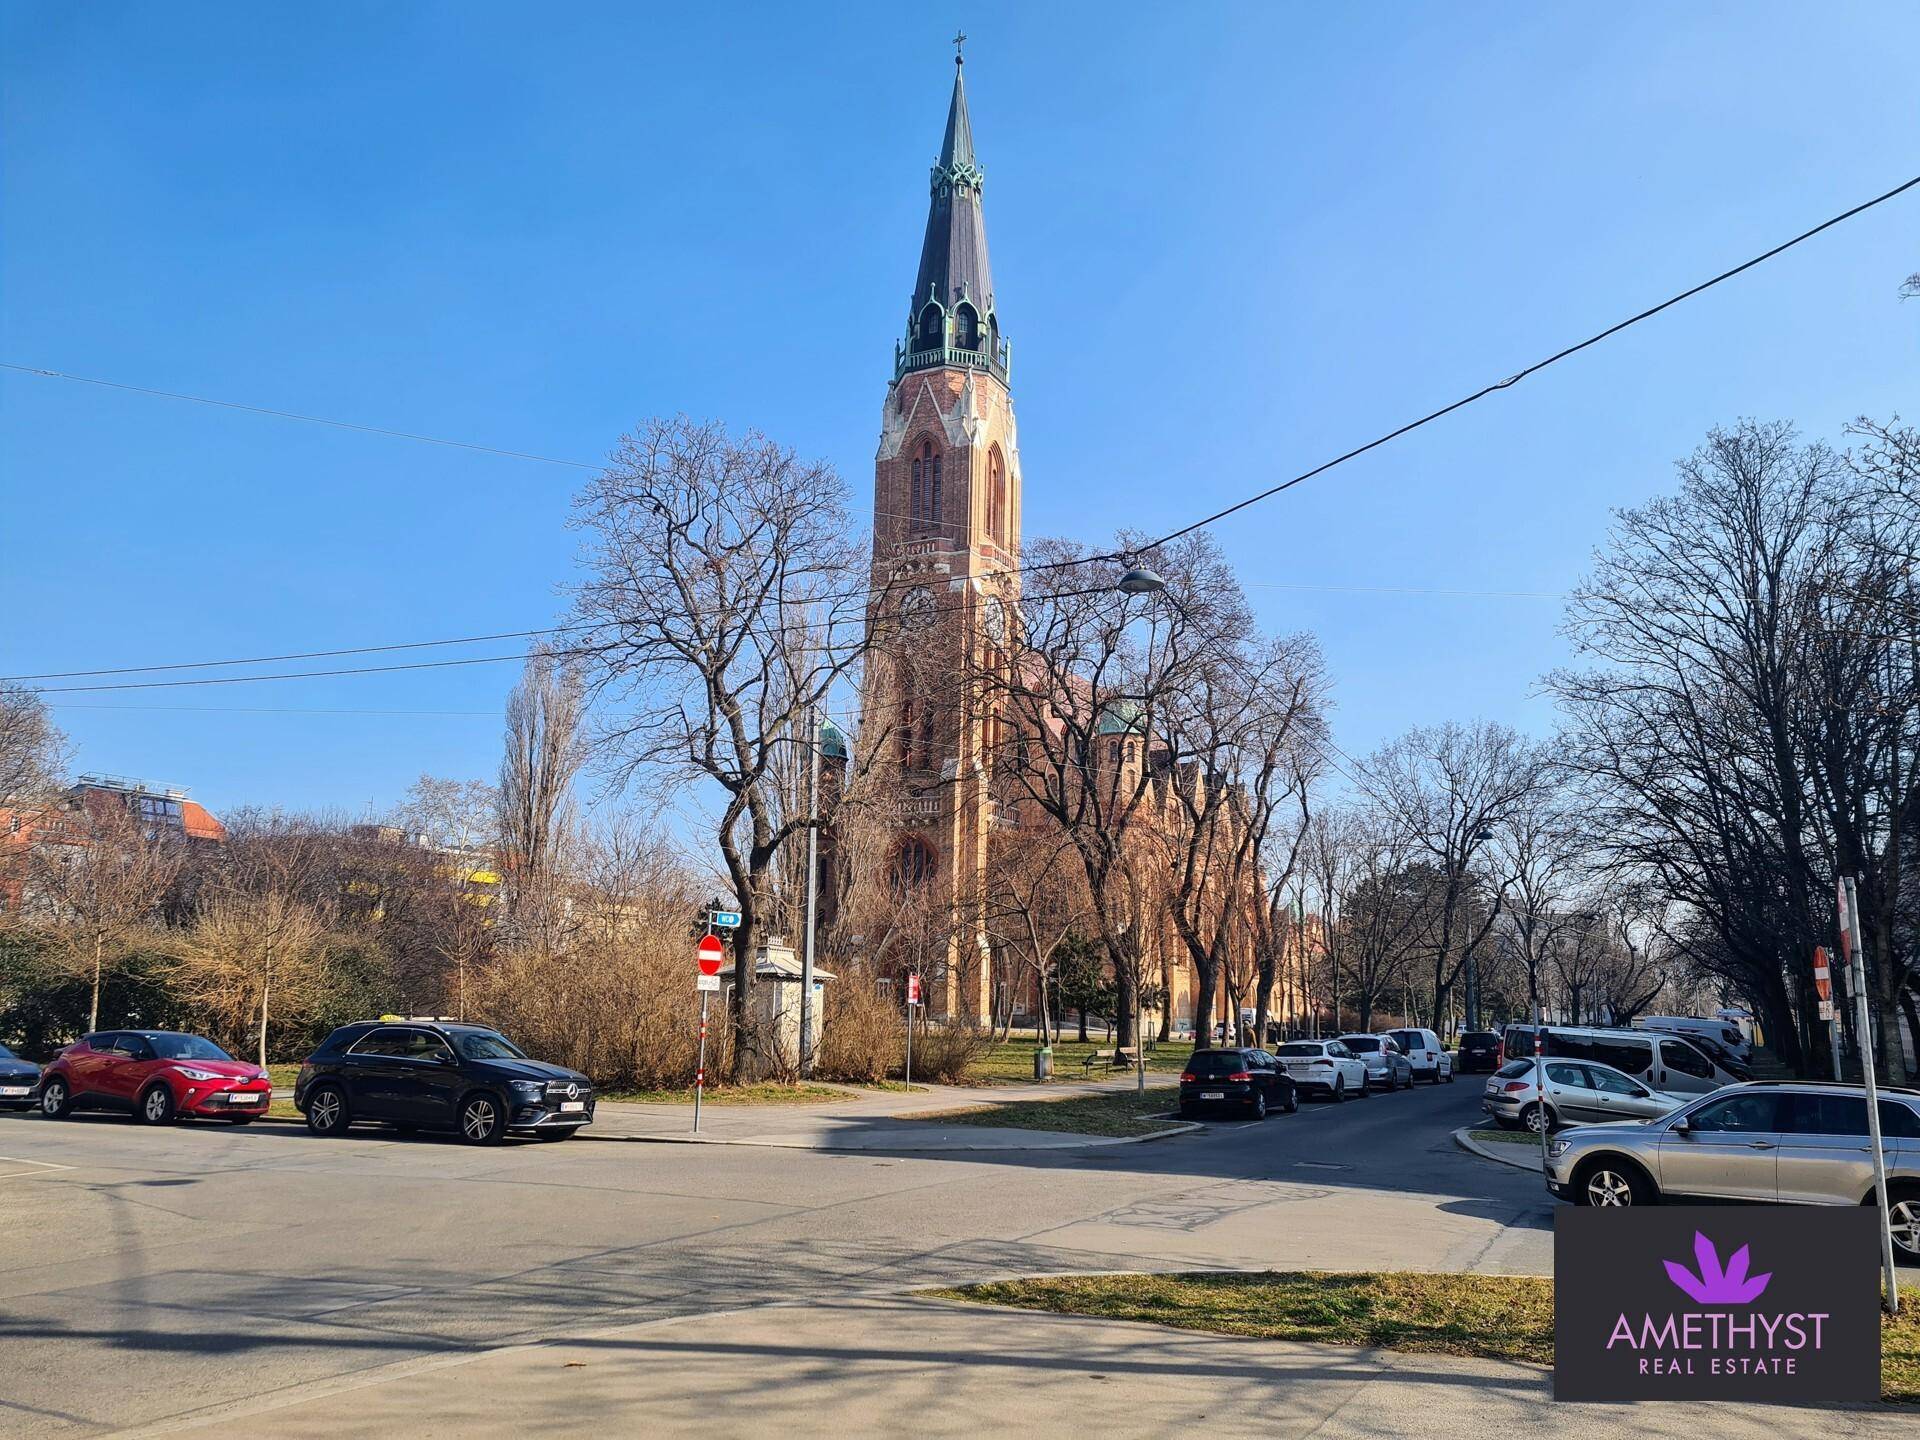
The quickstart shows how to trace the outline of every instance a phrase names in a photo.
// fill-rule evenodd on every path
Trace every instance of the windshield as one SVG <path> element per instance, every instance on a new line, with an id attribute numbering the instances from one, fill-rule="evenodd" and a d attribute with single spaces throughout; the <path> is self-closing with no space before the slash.
<path id="1" fill-rule="evenodd" d="M 451 1035 L 460 1053 L 466 1059 L 479 1060 L 527 1059 L 526 1054 L 503 1036 L 495 1032 L 477 1031 L 456 1031 Z"/>
<path id="2" fill-rule="evenodd" d="M 1320 1056 L 1325 1052 L 1322 1042 L 1291 1042 L 1281 1046 L 1276 1053 L 1283 1057 Z"/>
<path id="3" fill-rule="evenodd" d="M 0 1060 L 18 1059 L 19 1057 L 7 1047 L 3 1044 L 0 1044 Z"/>
<path id="4" fill-rule="evenodd" d="M 1535 1068 L 1535 1062 L 1531 1059 L 1509 1061 L 1496 1072 L 1496 1078 L 1511 1079 L 1531 1075 Z"/>
<path id="5" fill-rule="evenodd" d="M 1497 1041 L 1500 1037 L 1495 1032 L 1475 1031 L 1471 1031 L 1463 1033 L 1462 1038 L 1463 1042 L 1484 1044 Z"/>
<path id="6" fill-rule="evenodd" d="M 1190 1059 L 1188 1066 L 1190 1073 L 1200 1077 L 1205 1077 L 1231 1074 L 1247 1068 L 1247 1061 L 1244 1052 L 1237 1050 L 1212 1050 L 1195 1052 Z"/>
<path id="7" fill-rule="evenodd" d="M 1356 1053 L 1375 1053 L 1381 1048 L 1381 1042 L 1377 1037 L 1369 1036 L 1352 1036 L 1343 1038 L 1341 1042 L 1347 1049 Z"/>
<path id="8" fill-rule="evenodd" d="M 218 1046 L 200 1036 L 163 1033 L 144 1033 L 143 1037 L 150 1043 L 157 1058 L 175 1060 L 231 1061 L 233 1057 Z"/>

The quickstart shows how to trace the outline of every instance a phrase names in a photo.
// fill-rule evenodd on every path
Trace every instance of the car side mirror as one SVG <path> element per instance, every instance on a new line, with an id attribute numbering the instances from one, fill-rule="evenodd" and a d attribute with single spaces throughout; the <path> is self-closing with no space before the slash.
<path id="1" fill-rule="evenodd" d="M 433 1054 L 434 1062 L 440 1065 L 449 1066 L 456 1064 L 456 1057 L 449 1051 L 440 1051 Z"/>
<path id="2" fill-rule="evenodd" d="M 1670 1126 L 1670 1132 L 1678 1134 L 1685 1134 L 1690 1132 L 1691 1128 L 1687 1117 L 1682 1116 L 1675 1119 Z"/>

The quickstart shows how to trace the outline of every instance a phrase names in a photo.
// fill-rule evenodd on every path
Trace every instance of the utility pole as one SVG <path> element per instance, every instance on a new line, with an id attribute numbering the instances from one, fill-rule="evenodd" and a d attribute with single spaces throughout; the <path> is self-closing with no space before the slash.
<path id="1" fill-rule="evenodd" d="M 820 776 L 821 750 L 820 721 L 816 706 L 808 706 L 808 726 L 810 749 L 809 812 L 811 823 L 808 828 L 805 921 L 801 982 L 800 1010 L 799 1067 L 802 1078 L 811 1075 L 814 1058 L 813 1027 L 813 1003 L 817 902 Z"/>

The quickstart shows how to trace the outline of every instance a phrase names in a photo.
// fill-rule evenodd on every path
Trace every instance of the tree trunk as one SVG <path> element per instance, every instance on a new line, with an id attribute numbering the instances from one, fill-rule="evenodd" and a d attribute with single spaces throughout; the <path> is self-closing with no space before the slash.
<path id="1" fill-rule="evenodd" d="M 1139 977 L 1137 959 L 1121 961 L 1116 957 L 1116 1014 L 1112 1020 L 1119 1047 L 1126 1048 L 1135 1045 L 1134 1016 Z"/>
<path id="2" fill-rule="evenodd" d="M 1077 1038 L 1080 1043 L 1085 1044 L 1089 1042 L 1089 1035 L 1087 1027 L 1087 1014 L 1084 1006 L 1076 1008 L 1077 1030 Z"/>
<path id="3" fill-rule="evenodd" d="M 1194 1049 L 1199 1050 L 1213 1047 L 1213 1017 L 1218 989 L 1218 968 L 1210 964 L 1203 967 L 1196 966 L 1196 991 L 1194 1007 Z"/>
<path id="4" fill-rule="evenodd" d="M 258 1044 L 259 1054 L 258 1063 L 263 1070 L 267 1067 L 267 1038 L 271 982 L 271 957 L 269 953 L 263 971 L 263 987 L 261 1000 Z"/>
<path id="5" fill-rule="evenodd" d="M 94 961 L 89 1026 L 89 1031 L 98 1031 L 98 1023 L 102 985 L 104 938 L 97 931 L 93 940 Z"/>

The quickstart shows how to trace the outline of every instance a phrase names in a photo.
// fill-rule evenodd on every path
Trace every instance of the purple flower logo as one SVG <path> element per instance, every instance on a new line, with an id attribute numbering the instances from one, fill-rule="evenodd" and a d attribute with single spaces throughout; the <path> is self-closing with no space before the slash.
<path id="1" fill-rule="evenodd" d="M 1709 1305 L 1748 1304 L 1765 1292 L 1772 1272 L 1748 1277 L 1749 1248 L 1744 1245 L 1734 1252 L 1723 1269 L 1715 1245 L 1703 1234 L 1696 1231 L 1694 1248 L 1698 1273 L 1688 1270 L 1684 1264 L 1670 1260 L 1663 1262 L 1671 1280 L 1698 1303 Z"/>

